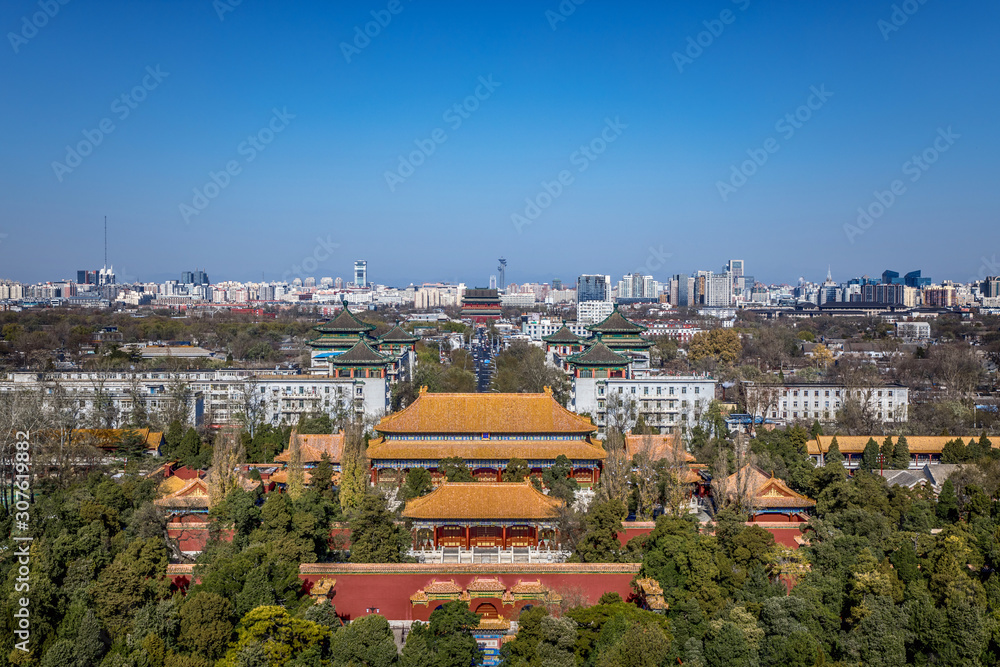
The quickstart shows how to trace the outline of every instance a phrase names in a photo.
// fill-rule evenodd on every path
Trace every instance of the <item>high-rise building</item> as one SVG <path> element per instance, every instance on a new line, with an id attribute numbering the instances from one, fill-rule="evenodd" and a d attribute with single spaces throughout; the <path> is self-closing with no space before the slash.
<path id="1" fill-rule="evenodd" d="M 181 276 L 180 283 L 185 285 L 194 284 L 194 273 L 190 271 L 182 271 Z"/>
<path id="2" fill-rule="evenodd" d="M 209 285 L 210 283 L 208 276 L 206 272 L 202 270 L 195 270 L 193 277 L 193 283 L 196 285 Z"/>
<path id="3" fill-rule="evenodd" d="M 738 259 L 732 259 L 728 261 L 724 271 L 730 273 L 735 278 L 739 278 L 744 276 L 744 260 Z"/>
<path id="4" fill-rule="evenodd" d="M 563 288 L 563 284 L 561 279 L 553 279 L 551 284 L 552 288 L 552 290 L 562 290 Z"/>
<path id="5" fill-rule="evenodd" d="M 727 273 L 716 274 L 712 272 L 705 272 L 704 305 L 711 307 L 726 307 L 732 305 L 733 287 L 731 274 Z"/>
<path id="6" fill-rule="evenodd" d="M 931 285 L 932 281 L 930 277 L 922 277 L 920 269 L 906 273 L 904 277 L 903 284 L 908 287 L 922 289 Z"/>
<path id="7" fill-rule="evenodd" d="M 354 264 L 354 283 L 356 287 L 367 287 L 368 283 L 367 262 L 366 260 L 357 260 Z"/>
<path id="8" fill-rule="evenodd" d="M 890 270 L 885 270 L 882 275 L 882 284 L 903 284 L 903 283 L 898 272 Z"/>
<path id="9" fill-rule="evenodd" d="M 577 302 L 596 301 L 610 301 L 610 277 L 606 275 L 585 275 L 578 276 L 577 287 Z"/>
<path id="10" fill-rule="evenodd" d="M 304 283 L 304 287 L 315 287 L 316 283 L 316 281 L 315 277 L 310 276 L 305 278 Z"/>
<path id="11" fill-rule="evenodd" d="M 1000 297 L 1000 277 L 993 276 L 991 277 L 987 276 L 980 284 L 980 292 L 983 297 Z"/>
<path id="12" fill-rule="evenodd" d="M 694 292 L 694 280 L 686 274 L 677 274 L 671 279 L 670 294 L 670 303 L 676 307 L 688 307 L 696 304 L 692 300 Z"/>
<path id="13" fill-rule="evenodd" d="M 344 283 L 343 278 L 339 276 L 335 278 L 334 283 L 334 288 L 337 289 L 343 289 L 344 285 Z"/>
<path id="14" fill-rule="evenodd" d="M 77 284 L 97 284 L 98 280 L 98 271 L 78 270 L 77 273 Z"/>

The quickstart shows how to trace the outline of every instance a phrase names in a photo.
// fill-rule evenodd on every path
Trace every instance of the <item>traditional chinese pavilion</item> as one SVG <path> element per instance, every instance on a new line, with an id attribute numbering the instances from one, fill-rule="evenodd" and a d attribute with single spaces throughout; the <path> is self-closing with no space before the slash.
<path id="1" fill-rule="evenodd" d="M 385 378 L 391 361 L 372 348 L 367 340 L 359 339 L 352 347 L 345 351 L 329 357 L 330 373 L 331 377 L 348 378 Z"/>
<path id="2" fill-rule="evenodd" d="M 381 437 L 369 443 L 367 453 L 372 469 L 372 482 L 401 483 L 406 470 L 423 467 L 429 470 L 436 484 L 445 476 L 438 470 L 441 459 L 457 457 L 463 460 L 478 481 L 498 481 L 512 458 L 526 460 L 534 475 L 540 477 L 544 469 L 553 465 L 558 455 L 564 455 L 572 462 L 574 478 L 580 485 L 589 486 L 598 482 L 601 465 L 606 456 L 602 446 L 591 438 L 597 429 L 590 420 L 568 411 L 555 400 L 549 388 L 538 394 L 518 393 L 430 393 L 423 387 L 416 401 L 403 410 L 383 418 L 376 428 Z"/>
<path id="3" fill-rule="evenodd" d="M 739 471 L 729 476 L 721 486 L 721 492 L 728 497 L 733 497 L 740 493 L 746 493 L 750 498 L 749 502 L 752 507 L 750 522 L 803 523 L 808 521 L 808 513 L 816 505 L 815 501 L 794 491 L 782 480 L 766 473 L 753 466 L 746 466 Z"/>
<path id="4" fill-rule="evenodd" d="M 293 430 L 290 436 L 289 448 L 285 450 L 274 459 L 276 463 L 283 464 L 282 469 L 272 475 L 269 480 L 281 484 L 287 484 L 288 478 L 288 472 L 287 467 L 291 460 L 293 440 L 297 438 L 299 442 L 301 464 L 305 470 L 304 477 L 305 484 L 311 484 L 312 480 L 310 471 L 320 462 L 325 453 L 333 465 L 334 474 L 331 481 L 335 484 L 339 482 L 341 467 L 340 461 L 344 443 L 345 435 L 343 431 L 332 434 L 299 434 Z"/>
<path id="5" fill-rule="evenodd" d="M 313 328 L 321 335 L 308 343 L 312 350 L 312 358 L 313 366 L 321 366 L 332 358 L 355 347 L 357 343 L 367 340 L 374 342 L 369 333 L 374 330 L 376 326 L 361 321 L 344 305 L 343 309 L 332 319 Z"/>
<path id="6" fill-rule="evenodd" d="M 412 376 L 416 353 L 416 343 L 420 338 L 409 333 L 397 324 L 393 328 L 378 338 L 377 349 L 379 353 L 390 361 L 391 365 L 387 367 L 390 382 L 395 382 L 401 380 L 408 380 Z"/>
<path id="7" fill-rule="evenodd" d="M 494 547 L 504 550 L 515 547 L 554 548 L 557 542 L 556 522 L 563 502 L 539 492 L 529 481 L 498 483 L 444 483 L 427 495 L 410 500 L 401 515 L 412 520 L 413 544 L 416 549 L 436 549 L 443 546 L 470 549 L 477 547 Z"/>
<path id="8" fill-rule="evenodd" d="M 546 352 L 553 360 L 558 359 L 557 365 L 560 365 L 566 371 L 570 370 L 568 365 L 565 361 L 566 358 L 584 351 L 587 344 L 587 340 L 572 332 L 565 324 L 550 335 L 542 339 L 546 346 Z"/>
<path id="9" fill-rule="evenodd" d="M 616 305 L 610 315 L 599 323 L 589 326 L 588 330 L 595 336 L 591 340 L 596 344 L 597 340 L 615 352 L 629 359 L 635 368 L 648 368 L 650 354 L 649 350 L 654 344 L 640 336 L 646 331 L 647 327 L 629 320 L 622 315 Z"/>
<path id="10" fill-rule="evenodd" d="M 630 378 L 629 368 L 631 363 L 630 358 L 611 349 L 599 339 L 586 348 L 583 352 L 570 356 L 566 361 L 575 378 Z"/>
<path id="11" fill-rule="evenodd" d="M 486 325 L 499 319 L 501 315 L 501 303 L 497 289 L 473 288 L 465 290 L 462 303 L 461 318 L 470 320 L 479 325 Z"/>

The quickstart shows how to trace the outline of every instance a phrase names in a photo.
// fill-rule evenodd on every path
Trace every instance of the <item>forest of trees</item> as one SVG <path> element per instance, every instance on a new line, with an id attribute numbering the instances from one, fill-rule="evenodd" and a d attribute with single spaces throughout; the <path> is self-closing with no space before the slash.
<path id="1" fill-rule="evenodd" d="M 562 601 L 522 613 L 520 635 L 504 649 L 505 665 L 692 665 L 715 666 L 844 665 L 991 665 L 1000 660 L 1000 467 L 994 448 L 962 443 L 965 469 L 950 478 L 937 498 L 926 488 L 889 487 L 881 477 L 864 471 L 849 477 L 837 460 L 815 469 L 804 452 L 805 429 L 788 428 L 752 441 L 754 461 L 775 467 L 795 489 L 816 499 L 818 506 L 798 551 L 778 544 L 767 530 L 745 524 L 737 506 L 719 506 L 714 527 L 680 511 L 659 516 L 654 531 L 621 547 L 617 537 L 621 519 L 640 502 L 639 464 L 634 461 L 630 484 L 602 491 L 586 511 L 567 509 L 560 522 L 579 562 L 642 562 L 640 577 L 652 577 L 662 586 L 669 609 L 665 615 L 646 612 L 612 594 L 590 607 L 571 591 L 562 591 Z M 470 631 L 477 620 L 462 603 L 449 604 L 408 635 L 404 650 L 398 654 L 387 622 L 376 615 L 343 624 L 332 607 L 313 604 L 298 580 L 299 562 L 403 562 L 410 534 L 377 491 L 365 484 L 266 494 L 234 486 L 212 510 L 213 538 L 194 564 L 199 583 L 184 593 L 172 591 L 165 577 L 167 561 L 179 555 L 166 538 L 164 519 L 152 504 L 156 482 L 133 472 L 113 478 L 97 470 L 83 477 L 37 479 L 32 507 L 30 596 L 33 652 L 26 654 L 12 648 L 18 564 L 8 540 L 0 558 L 5 605 L 0 621 L 0 664 L 196 667 L 206 665 L 466 665 L 478 655 Z M 572 502 L 577 491 L 565 464 L 545 477 L 551 493 Z M 652 502 L 669 506 L 669 466 L 652 473 Z M 412 498 L 430 491 L 429 474 L 417 468 L 405 480 L 404 493 Z M 351 549 L 330 536 L 330 525 L 341 521 L 351 528 Z M 449 479 L 469 479 L 469 470 L 458 461 L 448 465 Z M 14 515 L 0 509 L 0 530 L 12 534 Z M 514 480 L 528 471 L 514 462 L 509 477 Z M 702 447 L 725 449 L 711 433 Z M 218 539 L 225 526 L 234 530 L 232 541 Z"/>

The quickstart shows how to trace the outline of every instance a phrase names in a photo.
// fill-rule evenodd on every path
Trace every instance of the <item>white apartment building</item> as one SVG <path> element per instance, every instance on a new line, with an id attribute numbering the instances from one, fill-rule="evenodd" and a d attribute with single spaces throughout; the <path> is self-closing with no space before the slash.
<path id="1" fill-rule="evenodd" d="M 662 434 L 679 433 L 682 428 L 691 428 L 699 422 L 715 396 L 716 380 L 708 375 L 675 376 L 657 375 L 640 378 L 574 378 L 570 407 L 573 412 L 590 414 L 603 435 L 607 425 L 607 413 L 609 397 L 616 394 L 619 400 L 634 402 L 638 414 L 642 416 L 647 425 L 658 428 Z"/>
<path id="2" fill-rule="evenodd" d="M 931 327 L 929 322 L 923 321 L 907 321 L 895 323 L 897 337 L 908 339 L 929 339 L 931 336 Z"/>
<path id="3" fill-rule="evenodd" d="M 553 334 L 564 325 L 574 334 L 583 338 L 589 338 L 591 334 L 587 329 L 587 325 L 583 323 L 570 321 L 564 321 L 560 318 L 541 318 L 536 315 L 530 318 L 522 323 L 522 333 L 528 336 L 531 341 L 540 341 L 544 338 Z"/>
<path id="4" fill-rule="evenodd" d="M 47 406 L 74 411 L 81 422 L 93 418 L 96 411 L 103 410 L 110 420 L 111 427 L 118 428 L 127 422 L 136 400 L 142 401 L 146 413 L 165 412 L 181 400 L 185 406 L 186 422 L 190 425 L 237 425 L 248 405 L 258 412 L 262 421 L 270 424 L 295 423 L 302 414 L 324 412 L 334 417 L 352 410 L 356 415 L 374 419 L 385 415 L 390 397 L 387 378 L 339 378 L 313 375 L 265 374 L 245 369 L 181 371 L 66 371 L 45 373 L 17 371 L 0 375 L 0 391 L 40 391 Z"/>
<path id="5" fill-rule="evenodd" d="M 595 324 L 601 322 L 611 314 L 614 308 L 614 303 L 611 301 L 585 301 L 577 303 L 577 320 L 579 324 L 586 325 Z"/>
<path id="6" fill-rule="evenodd" d="M 822 383 L 787 383 L 783 385 L 764 385 L 746 381 L 745 388 L 749 411 L 779 422 L 793 422 L 799 420 L 817 421 L 827 423 L 836 421 L 838 412 L 843 408 L 846 400 L 851 397 L 858 399 L 880 422 L 888 424 L 908 421 L 908 388 L 902 385 L 892 385 L 849 388 L 843 385 Z"/>

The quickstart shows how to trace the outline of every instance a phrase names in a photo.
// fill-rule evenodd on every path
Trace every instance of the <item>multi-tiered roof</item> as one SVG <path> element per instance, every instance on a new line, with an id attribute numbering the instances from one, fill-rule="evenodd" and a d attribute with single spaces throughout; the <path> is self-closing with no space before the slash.
<path id="1" fill-rule="evenodd" d="M 425 468 L 444 458 L 458 457 L 468 461 L 509 461 L 512 457 L 531 461 L 554 461 L 561 453 L 572 460 L 598 462 L 605 458 L 605 451 L 590 439 L 597 429 L 590 420 L 569 411 L 557 403 L 549 390 L 539 394 L 459 393 L 428 393 L 424 387 L 416 401 L 403 410 L 385 417 L 375 428 L 383 436 L 370 444 L 367 454 L 374 467 L 404 467 L 393 463 L 420 461 Z"/>
<path id="2" fill-rule="evenodd" d="M 499 319 L 501 315 L 501 303 L 497 289 L 473 288 L 465 290 L 463 298 L 461 314 L 463 318 L 471 319 L 478 323 L 482 323 Z"/>
<path id="3" fill-rule="evenodd" d="M 363 322 L 356 317 L 346 306 L 332 319 L 313 328 L 321 335 L 308 343 L 312 348 L 330 351 L 347 351 L 356 345 L 359 341 L 369 338 L 369 333 L 375 329 L 374 325 Z"/>
<path id="4" fill-rule="evenodd" d="M 596 339 L 601 341 L 613 350 L 617 352 L 632 350 L 645 350 L 652 347 L 652 343 L 642 338 L 641 334 L 646 331 L 647 327 L 629 320 L 622 315 L 616 305 L 611 313 L 601 322 L 587 327 L 594 335 Z"/>

